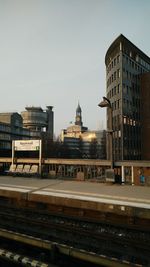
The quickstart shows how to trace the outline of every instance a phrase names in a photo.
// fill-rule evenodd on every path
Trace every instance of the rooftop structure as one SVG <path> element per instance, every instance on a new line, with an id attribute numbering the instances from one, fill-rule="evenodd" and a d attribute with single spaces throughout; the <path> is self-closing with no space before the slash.
<path id="1" fill-rule="evenodd" d="M 47 106 L 47 108 L 45 111 L 40 107 L 35 107 L 31 106 L 33 107 L 27 107 L 25 108 L 26 110 L 20 113 L 23 119 L 23 126 L 33 132 L 31 133 L 36 136 L 37 135 L 41 135 L 45 133 L 48 136 L 53 139 L 53 123 L 54 125 L 53 118 L 53 107 L 51 106 Z"/>

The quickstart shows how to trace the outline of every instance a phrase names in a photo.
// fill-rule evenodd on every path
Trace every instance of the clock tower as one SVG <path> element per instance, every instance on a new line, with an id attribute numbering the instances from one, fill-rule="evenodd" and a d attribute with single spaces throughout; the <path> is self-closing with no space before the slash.
<path id="1" fill-rule="evenodd" d="M 80 106 L 78 102 L 78 105 L 76 111 L 75 124 L 76 125 L 78 125 L 82 127 L 83 123 L 82 122 L 82 111 Z"/>

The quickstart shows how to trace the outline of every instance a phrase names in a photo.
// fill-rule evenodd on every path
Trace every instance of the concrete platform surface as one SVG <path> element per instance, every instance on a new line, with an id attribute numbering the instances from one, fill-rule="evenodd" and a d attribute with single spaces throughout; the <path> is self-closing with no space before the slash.
<path id="1" fill-rule="evenodd" d="M 56 179 L 50 179 L 28 178 L 18 177 L 4 176 L 0 176 L 0 190 L 16 191 L 21 190 L 25 192 L 31 192 L 34 194 L 41 192 L 43 192 L 39 194 L 49 194 L 56 195 L 61 197 L 62 195 L 71 198 L 77 197 L 92 200 L 93 199 L 99 202 L 101 201 L 104 202 L 111 203 L 115 201 L 127 202 L 131 204 L 136 203 L 139 205 L 146 204 L 146 208 L 150 209 L 150 187 L 125 185 L 109 184 L 92 182 L 84 181 L 71 181 Z"/>

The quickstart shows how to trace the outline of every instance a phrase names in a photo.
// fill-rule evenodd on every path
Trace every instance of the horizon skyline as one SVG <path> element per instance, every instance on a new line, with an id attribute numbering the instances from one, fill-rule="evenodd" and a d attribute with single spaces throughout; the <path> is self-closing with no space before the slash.
<path id="1" fill-rule="evenodd" d="M 8 111 L 0 112 L 0 114 L 7 113 L 5 114 L 9 113 L 7 114 L 12 113 L 17 113 L 22 116 L 21 114 L 24 110 L 25 111 L 26 108 L 40 108 L 44 111 L 46 111 L 47 106 L 44 108 L 40 106 L 27 106 L 20 112 L 16 111 L 18 110 L 12 111 Z M 75 113 L 74 118 L 74 122 L 73 120 L 68 123 L 68 126 L 64 127 L 66 128 L 61 129 L 60 134 L 59 132 L 58 135 L 62 134 L 61 133 L 61 131 L 62 131 L 66 129 L 71 125 L 75 125 L 75 121 L 76 111 Z M 94 131 L 105 130 L 107 129 L 103 128 L 103 125 L 101 124 L 100 128 L 96 130 L 97 129 L 89 129 L 88 126 L 85 126 L 83 121 L 82 119 L 83 125 L 83 126 L 87 127 L 88 131 Z M 55 123 L 55 112 L 54 114 L 54 125 Z M 55 136 L 55 134 L 54 132 L 54 137 L 58 138 L 57 137 L 59 136 Z M 81 107 L 81 111 L 82 111 L 82 107 L 80 106 Z M 52 107 L 53 109 L 53 106 Z M 54 110 L 53 111 L 54 113 Z"/>
<path id="2" fill-rule="evenodd" d="M 53 106 L 54 116 L 54 134 L 59 134 L 61 130 L 68 127 L 70 121 L 74 121 L 76 107 L 79 100 L 82 110 L 82 116 L 84 124 L 90 129 L 99 129 L 103 124 L 106 129 L 106 110 L 98 108 L 98 104 L 106 93 L 105 55 L 110 45 L 121 33 L 147 55 L 149 54 L 149 48 L 150 38 L 147 33 L 148 32 L 150 5 L 148 1 L 135 0 L 123 2 L 116 0 L 70 0 L 56 0 L 33 0 L 29 1 L 21 0 L 7 0 L 4 2 L 0 0 L 0 24 L 1 34 L 0 39 L 1 43 L 0 58 L 1 56 L 0 67 L 1 105 L 0 112 L 10 112 L 14 111 L 20 113 L 27 106 L 39 106 L 44 109 L 47 105 Z"/>

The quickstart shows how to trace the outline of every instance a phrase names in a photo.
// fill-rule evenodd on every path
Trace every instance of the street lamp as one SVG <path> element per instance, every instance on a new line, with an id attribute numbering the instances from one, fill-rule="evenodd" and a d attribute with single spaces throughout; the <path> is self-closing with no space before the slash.
<path id="1" fill-rule="evenodd" d="M 109 99 L 105 97 L 103 97 L 103 100 L 97 105 L 102 108 L 105 107 L 107 107 L 109 112 L 108 122 L 109 128 L 108 127 L 107 131 L 109 134 L 109 157 L 111 164 L 111 170 L 113 170 L 113 134 L 112 119 L 112 106 Z M 108 155 L 107 156 L 108 158 Z"/>

